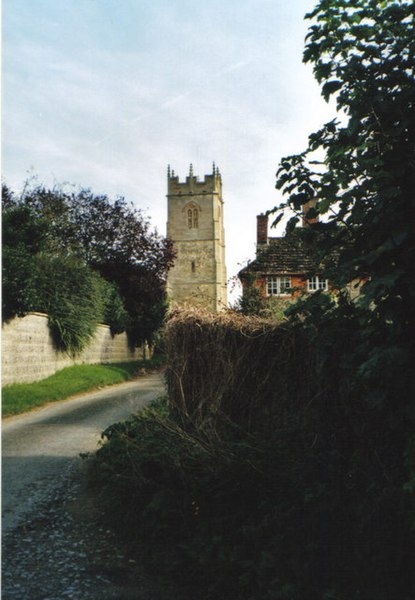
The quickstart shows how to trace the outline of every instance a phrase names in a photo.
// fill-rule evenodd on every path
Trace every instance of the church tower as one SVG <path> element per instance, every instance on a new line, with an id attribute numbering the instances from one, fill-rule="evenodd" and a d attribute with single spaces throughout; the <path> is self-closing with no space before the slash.
<path id="1" fill-rule="evenodd" d="M 207 308 L 216 312 L 227 307 L 227 293 L 223 215 L 222 182 L 218 168 L 213 164 L 212 175 L 206 175 L 202 182 L 193 174 L 192 164 L 185 182 L 180 182 L 178 177 L 168 166 L 168 212 L 167 235 L 173 242 L 176 253 L 175 262 L 168 275 L 167 289 L 169 297 L 176 303 L 186 303 Z"/>

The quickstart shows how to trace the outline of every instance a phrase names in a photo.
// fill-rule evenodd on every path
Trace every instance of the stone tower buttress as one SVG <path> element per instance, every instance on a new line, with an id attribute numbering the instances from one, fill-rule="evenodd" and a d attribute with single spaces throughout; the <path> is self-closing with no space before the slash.
<path id="1" fill-rule="evenodd" d="M 180 182 L 178 176 L 168 168 L 168 211 L 167 236 L 173 241 L 176 254 L 175 262 L 168 275 L 167 292 L 172 301 L 179 304 L 186 303 L 207 308 L 214 311 L 223 310 L 227 305 L 227 294 L 223 205 L 221 176 L 217 167 L 213 164 L 212 174 L 205 176 L 202 182 L 193 174 L 192 164 L 184 182 Z"/>

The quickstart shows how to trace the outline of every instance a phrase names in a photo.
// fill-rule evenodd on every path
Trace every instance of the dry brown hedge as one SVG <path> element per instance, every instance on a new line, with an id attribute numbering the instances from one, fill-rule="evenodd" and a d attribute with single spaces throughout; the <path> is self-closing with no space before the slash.
<path id="1" fill-rule="evenodd" d="M 304 333 L 286 323 L 279 324 L 254 317 L 246 317 L 230 312 L 214 315 L 199 309 L 185 308 L 171 313 L 166 329 L 167 373 L 168 390 L 171 403 L 183 415 L 198 425 L 208 421 L 218 414 L 224 415 L 250 431 L 257 431 L 269 427 L 282 426 L 286 420 L 304 414 L 321 392 L 317 385 L 315 353 L 310 341 Z"/>

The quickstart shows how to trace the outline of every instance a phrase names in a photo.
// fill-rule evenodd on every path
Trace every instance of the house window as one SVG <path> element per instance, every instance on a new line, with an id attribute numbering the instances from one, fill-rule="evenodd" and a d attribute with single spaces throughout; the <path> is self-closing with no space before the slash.
<path id="1" fill-rule="evenodd" d="M 309 278 L 308 277 L 307 288 L 309 292 L 313 292 L 319 290 L 327 290 L 328 288 L 328 280 L 322 278 L 318 276 L 314 276 Z"/>
<path id="2" fill-rule="evenodd" d="M 196 272 L 196 264 L 194 260 L 192 261 L 191 262 L 191 272 L 194 273 Z"/>
<path id="3" fill-rule="evenodd" d="M 189 208 L 187 212 L 188 228 L 190 229 L 194 228 L 198 228 L 198 209 L 196 208 Z"/>
<path id="4" fill-rule="evenodd" d="M 285 295 L 289 294 L 289 290 L 291 287 L 291 278 L 288 276 L 269 276 L 267 279 L 267 296 L 278 295 Z"/>

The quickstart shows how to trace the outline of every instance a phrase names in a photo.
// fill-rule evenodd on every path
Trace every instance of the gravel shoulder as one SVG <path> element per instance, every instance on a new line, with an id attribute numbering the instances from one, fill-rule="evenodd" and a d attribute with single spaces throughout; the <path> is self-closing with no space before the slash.
<path id="1" fill-rule="evenodd" d="M 125 419 L 144 405 L 164 393 L 164 378 L 157 373 L 135 381 L 54 404 L 39 410 L 7 420 L 3 425 L 2 438 L 2 600 L 171 600 L 181 595 L 174 595 L 153 576 L 148 577 L 112 534 L 100 524 L 100 513 L 93 496 L 86 484 L 86 467 L 79 454 L 96 450 L 102 431 L 112 423 Z"/>
<path id="2" fill-rule="evenodd" d="M 115 422 L 125 419 L 151 401 L 165 393 L 164 380 L 161 374 L 151 374 L 133 381 L 67 400 L 51 404 L 41 409 L 9 419 L 2 425 L 2 532 L 7 532 L 35 511 L 38 503 L 49 497 L 58 485 L 60 479 L 80 453 L 94 451 L 99 443 L 102 431 Z"/>
<path id="3" fill-rule="evenodd" d="M 3 536 L 2 549 L 3 559 L 2 582 L 2 600 L 109 600 L 171 600 L 177 598 L 167 584 L 145 574 L 135 560 L 129 556 L 111 532 L 101 526 L 99 511 L 86 485 L 84 465 L 80 459 L 73 463 L 62 476 L 59 484 L 49 498 L 40 504 L 30 518 Z"/>

